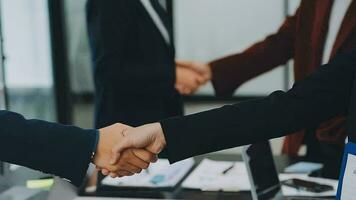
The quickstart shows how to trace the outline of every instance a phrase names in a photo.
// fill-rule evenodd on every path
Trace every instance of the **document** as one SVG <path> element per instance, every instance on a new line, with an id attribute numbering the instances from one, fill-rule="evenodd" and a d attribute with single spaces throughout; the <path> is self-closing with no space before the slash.
<path id="1" fill-rule="evenodd" d="M 286 180 L 295 178 L 296 179 L 301 179 L 303 180 L 316 182 L 322 184 L 333 186 L 334 190 L 321 193 L 315 193 L 302 190 L 300 190 L 290 187 L 286 186 L 282 186 L 282 191 L 284 196 L 291 196 L 296 197 L 300 196 L 309 197 L 323 197 L 336 196 L 338 184 L 338 180 L 321 178 L 311 177 L 308 176 L 308 174 L 281 174 L 279 175 L 280 181 L 284 181 Z"/>
<path id="2" fill-rule="evenodd" d="M 158 162 L 151 164 L 149 168 L 141 173 L 132 176 L 119 178 L 115 178 L 107 177 L 102 180 L 102 184 L 107 186 L 128 187 L 132 187 L 155 188 L 172 188 L 176 186 L 186 175 L 194 165 L 194 159 L 187 159 L 176 163 L 170 166 L 168 159 L 159 159 Z"/>
<path id="3" fill-rule="evenodd" d="M 342 186 L 343 184 L 341 195 L 341 199 L 344 200 L 354 200 L 356 195 L 356 156 L 351 154 L 348 154 L 347 159 L 347 164 L 345 168 L 345 171 Z"/>
<path id="4" fill-rule="evenodd" d="M 302 173 L 306 174 L 307 173 L 311 173 L 315 171 L 320 170 L 323 168 L 323 164 L 319 163 L 305 162 L 299 162 L 285 168 L 284 172 L 287 173 Z"/>
<path id="5" fill-rule="evenodd" d="M 198 189 L 204 191 L 223 191 L 230 192 L 249 191 L 251 188 L 246 167 L 243 162 L 214 161 L 209 159 L 204 159 L 199 165 L 189 176 L 182 184 L 182 188 L 193 189 Z"/>

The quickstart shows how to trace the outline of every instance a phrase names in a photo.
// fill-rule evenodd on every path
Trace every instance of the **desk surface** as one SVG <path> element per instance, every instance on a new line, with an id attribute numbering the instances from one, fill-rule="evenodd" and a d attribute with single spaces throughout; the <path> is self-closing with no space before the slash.
<path id="1" fill-rule="evenodd" d="M 179 183 L 179 186 L 172 190 L 165 190 L 167 191 L 157 190 L 139 189 L 121 190 L 117 188 L 110 187 L 106 187 L 99 185 L 96 193 L 95 194 L 96 196 L 115 197 L 128 197 L 145 198 L 168 199 L 196 199 L 213 200 L 217 200 L 224 199 L 222 200 L 237 199 L 251 199 L 250 192 L 205 192 L 198 190 L 191 190 L 182 188 Z M 211 154 L 213 155 L 200 156 L 195 158 L 198 165 L 201 160 L 205 158 L 209 158 L 215 160 L 241 161 L 242 160 L 241 156 L 235 155 L 227 155 Z M 283 156 L 279 156 L 275 158 L 277 170 L 281 171 L 296 159 L 291 159 L 287 157 Z"/>
<path id="2" fill-rule="evenodd" d="M 88 196 L 113 197 L 121 197 L 120 199 L 130 198 L 134 198 L 167 199 L 195 199 L 202 200 L 200 199 L 209 200 L 222 200 L 251 199 L 251 196 L 249 192 L 203 192 L 199 190 L 193 190 L 183 189 L 180 185 L 174 189 L 170 190 L 161 190 L 139 189 L 129 189 L 122 190 L 117 188 L 109 187 L 104 187 L 99 185 L 97 191 L 93 194 L 85 194 L 84 192 L 80 192 L 80 196 L 86 196 L 89 200 Z M 49 200 L 73 200 L 76 196 L 76 190 L 69 184 L 63 182 L 57 179 L 55 187 L 51 191 Z M 280 172 L 287 166 L 291 164 L 301 160 L 300 158 L 291 158 L 284 156 L 278 156 L 274 158 L 278 171 Z M 201 156 L 196 158 L 197 164 L 204 158 L 209 158 L 215 160 L 241 161 L 241 156 L 231 155 L 226 155 L 212 154 L 214 155 Z"/>

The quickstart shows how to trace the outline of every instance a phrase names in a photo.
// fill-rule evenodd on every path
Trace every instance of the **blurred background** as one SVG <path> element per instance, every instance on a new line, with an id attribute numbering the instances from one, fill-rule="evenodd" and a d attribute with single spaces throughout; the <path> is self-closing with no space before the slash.
<path id="1" fill-rule="evenodd" d="M 1 53 L 4 57 L 1 61 L 0 106 L 22 114 L 29 118 L 36 118 L 68 124 L 73 124 L 86 128 L 92 128 L 94 112 L 93 105 L 94 91 L 91 59 L 85 16 L 85 0 L 0 0 L 1 44 Z M 268 34 L 275 32 L 287 15 L 294 13 L 300 1 L 296 0 L 271 0 L 267 1 L 259 0 L 226 0 L 222 1 L 212 0 L 169 0 L 164 2 L 173 20 L 175 45 L 177 58 L 207 62 L 227 54 L 241 51 L 253 43 L 264 38 Z M 290 88 L 293 83 L 291 64 L 280 67 L 246 83 L 230 98 L 215 98 L 212 86 L 208 84 L 192 95 L 184 97 L 184 105 L 185 113 L 189 114 L 221 106 L 228 103 L 233 103 L 258 97 L 262 97 L 277 89 L 284 90 Z M 17 182 L 26 179 L 32 171 L 15 166 L 7 167 L 1 167 L 3 175 L 8 170 L 23 170 L 13 181 Z M 277 139 L 272 142 L 275 155 L 281 151 L 281 139 Z M 238 148 L 218 153 L 230 154 L 239 152 Z"/>

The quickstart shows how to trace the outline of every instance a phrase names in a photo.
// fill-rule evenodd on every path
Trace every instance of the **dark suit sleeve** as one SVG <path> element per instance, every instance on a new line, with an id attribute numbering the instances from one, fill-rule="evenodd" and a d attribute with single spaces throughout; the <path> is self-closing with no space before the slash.
<path id="1" fill-rule="evenodd" d="M 240 53 L 221 58 L 210 63 L 212 70 L 213 77 L 212 82 L 217 96 L 231 96 L 236 89 L 242 84 L 247 81 L 282 64 L 284 64 L 294 56 L 295 42 L 296 22 L 299 11 L 297 11 L 295 15 L 287 18 L 286 19 L 278 31 L 274 34 L 270 35 L 263 40 L 253 45 Z"/>
<path id="2" fill-rule="evenodd" d="M 334 116 L 347 114 L 352 87 L 356 69 L 356 53 L 339 55 L 329 64 L 321 67 L 318 71 L 299 83 L 295 84 L 293 88 L 287 92 L 278 91 L 265 98 L 255 100 L 232 105 L 225 106 L 221 108 L 208 111 L 183 117 L 178 117 L 160 121 L 167 141 L 167 149 L 170 161 L 174 162 L 180 160 L 197 155 L 239 146 L 282 136 L 286 133 L 300 130 L 304 128 L 312 127 Z"/>
<path id="3" fill-rule="evenodd" d="M 71 181 L 74 185 L 79 186 L 85 176 L 88 166 L 91 161 L 92 154 L 96 139 L 96 134 L 95 130 L 84 130 L 76 127 L 63 125 L 37 120 L 26 120 L 22 115 L 7 111 L 0 111 L 0 160 L 42 171 L 46 173 L 58 175 Z"/>

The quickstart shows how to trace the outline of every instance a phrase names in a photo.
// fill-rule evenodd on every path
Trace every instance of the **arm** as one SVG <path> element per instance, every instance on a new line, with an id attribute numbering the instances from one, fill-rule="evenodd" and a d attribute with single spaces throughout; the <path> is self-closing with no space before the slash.
<path id="1" fill-rule="evenodd" d="M 111 126 L 100 129 L 100 133 L 96 130 L 85 130 L 72 126 L 68 126 L 37 120 L 27 120 L 19 114 L 7 111 L 0 111 L 0 160 L 3 161 L 24 166 L 50 174 L 54 174 L 72 181 L 74 185 L 79 186 L 86 174 L 89 163 L 92 162 L 99 168 L 104 168 L 115 173 L 115 176 L 129 176 L 140 172 L 148 167 L 149 163 L 156 161 L 156 156 L 147 151 L 136 149 L 128 149 L 121 154 L 121 159 L 114 163 L 110 163 L 112 149 L 115 145 L 123 140 L 122 135 L 123 130 L 132 128 L 121 124 L 115 124 Z"/>
<path id="2" fill-rule="evenodd" d="M 169 157 L 172 162 L 197 155 L 252 143 L 282 136 L 286 133 L 300 130 L 308 127 L 312 127 L 334 116 L 347 114 L 352 87 L 356 69 L 356 51 L 352 54 L 346 54 L 337 56 L 330 64 L 321 67 L 318 71 L 299 83 L 295 84 L 293 88 L 287 92 L 278 91 L 271 94 L 269 97 L 228 106 L 184 117 L 177 117 L 161 121 L 161 125 L 166 139 Z"/>
<path id="3" fill-rule="evenodd" d="M 269 36 L 262 41 L 253 45 L 241 53 L 232 55 L 213 61 L 209 64 L 212 71 L 212 83 L 218 96 L 231 96 L 235 89 L 245 82 L 280 65 L 284 64 L 294 56 L 294 49 L 296 26 L 297 17 L 299 12 L 297 12 L 293 17 L 288 17 L 280 28 L 277 33 Z"/>
<path id="4" fill-rule="evenodd" d="M 96 134 L 95 130 L 86 130 L 71 126 L 67 126 L 36 120 L 27 120 L 22 116 L 12 112 L 4 111 L 0 111 L 0 160 L 28 167 L 48 173 L 55 174 L 68 179 L 74 184 L 79 186 L 86 173 L 87 168 L 91 160 L 93 154 Z"/>
<path id="5" fill-rule="evenodd" d="M 339 55 L 327 65 L 320 67 L 320 69 L 305 79 L 294 85 L 292 89 L 287 92 L 278 91 L 273 93 L 266 98 L 249 101 L 216 109 L 182 117 L 176 117 L 164 120 L 159 123 L 155 123 L 146 125 L 132 129 L 126 131 L 124 139 L 114 147 L 113 152 L 119 152 L 131 147 L 144 148 L 153 153 L 158 153 L 167 145 L 167 151 L 170 162 L 174 162 L 198 155 L 239 146 L 249 144 L 282 136 L 288 132 L 292 132 L 309 127 L 313 127 L 323 121 L 337 115 L 347 115 L 351 93 L 356 93 L 356 85 L 353 86 L 356 70 L 356 50 L 352 53 Z M 114 159 L 118 159 L 118 155 L 114 155 Z"/>

